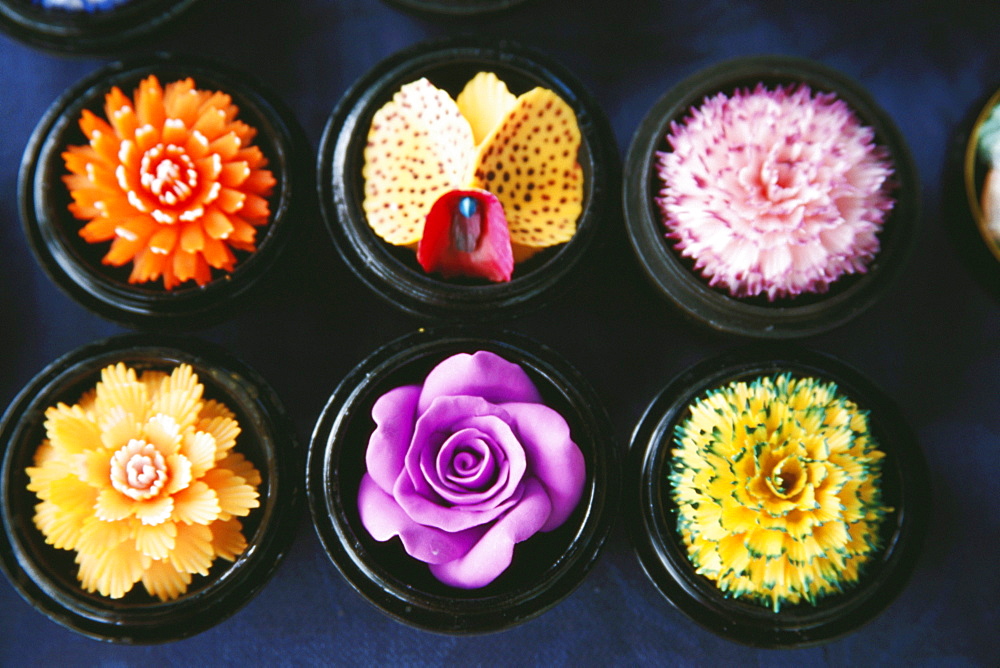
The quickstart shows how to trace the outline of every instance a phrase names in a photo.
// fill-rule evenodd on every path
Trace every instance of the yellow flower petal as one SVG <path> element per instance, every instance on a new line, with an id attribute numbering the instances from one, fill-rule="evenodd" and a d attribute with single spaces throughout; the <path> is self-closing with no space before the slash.
<path id="1" fill-rule="evenodd" d="M 174 567 L 168 559 L 158 561 L 154 560 L 143 573 L 141 580 L 148 593 L 158 598 L 162 601 L 167 601 L 175 599 L 186 592 L 193 578 L 190 573 L 180 571 Z"/>
<path id="2" fill-rule="evenodd" d="M 90 448 L 99 447 L 101 443 L 101 433 L 96 423 L 90 419 L 78 405 L 70 406 L 61 403 L 45 412 L 46 420 L 44 424 L 50 443 L 66 455 L 70 455 L 84 452 Z"/>
<path id="3" fill-rule="evenodd" d="M 97 386 L 95 408 L 99 414 L 103 415 L 114 409 L 122 410 L 131 415 L 134 420 L 140 422 L 147 418 L 148 400 L 146 386 L 138 381 L 134 370 L 120 363 L 102 370 L 101 379 Z"/>
<path id="4" fill-rule="evenodd" d="M 181 429 L 177 422 L 172 416 L 158 412 L 144 424 L 142 430 L 143 440 L 152 445 L 166 458 L 178 452 L 181 444 Z"/>
<path id="5" fill-rule="evenodd" d="M 216 448 L 216 459 L 222 459 L 236 444 L 236 440 L 241 430 L 237 422 L 233 418 L 222 416 L 217 416 L 210 418 L 201 418 L 196 425 L 197 430 L 206 432 L 212 435 L 215 440 Z"/>
<path id="6" fill-rule="evenodd" d="M 233 518 L 226 521 L 218 521 L 212 524 L 211 528 L 212 534 L 212 546 L 217 556 L 232 562 L 246 550 L 247 542 L 242 532 L 242 526 L 239 520 Z"/>
<path id="7" fill-rule="evenodd" d="M 130 537 L 131 529 L 129 522 L 121 521 L 104 521 L 94 516 L 90 516 L 83 524 L 81 535 L 76 547 L 78 551 L 86 553 L 94 553 L 113 548 Z"/>
<path id="8" fill-rule="evenodd" d="M 110 549 L 106 549 L 95 552 L 79 552 L 77 559 L 79 566 L 78 576 L 84 589 L 90 592 L 98 591 L 101 595 L 115 599 L 123 597 L 140 579 L 150 563 L 150 559 L 137 551 L 131 541 L 125 541 Z"/>
<path id="9" fill-rule="evenodd" d="M 245 458 L 241 453 L 233 452 L 229 452 L 231 453 L 218 462 L 218 468 L 228 469 L 234 474 L 244 479 L 246 483 L 256 488 L 263 482 L 259 472 L 250 461 Z"/>
<path id="10" fill-rule="evenodd" d="M 201 480 L 214 490 L 217 495 L 222 519 L 228 519 L 229 515 L 244 516 L 248 515 L 250 510 L 259 506 L 258 491 L 242 478 L 234 474 L 226 468 L 216 467 L 205 474 Z"/>
<path id="11" fill-rule="evenodd" d="M 193 479 L 191 462 L 184 456 L 178 453 L 170 456 L 167 460 L 167 464 L 169 472 L 169 478 L 166 487 L 163 489 L 165 494 L 172 495 L 188 487 Z"/>
<path id="12" fill-rule="evenodd" d="M 182 440 L 180 451 L 191 463 L 191 475 L 196 479 L 201 477 L 216 464 L 216 443 L 214 438 L 211 434 L 204 432 L 187 432 Z"/>
<path id="13" fill-rule="evenodd" d="M 545 247 L 568 242 L 575 233 L 584 198 L 584 181 L 582 168 L 577 160 L 581 137 L 574 111 L 560 96 L 548 89 L 536 88 L 519 97 L 502 122 L 482 142 L 474 164 L 472 185 L 494 193 L 502 205 L 508 221 L 512 243 L 535 247 Z M 537 147 L 539 151 L 529 150 L 530 146 Z"/>
<path id="14" fill-rule="evenodd" d="M 140 437 L 142 429 L 142 424 L 133 414 L 120 407 L 112 407 L 103 409 L 98 423 L 101 430 L 101 440 L 105 448 L 113 452 L 128 444 L 132 439 Z"/>
<path id="15" fill-rule="evenodd" d="M 212 523 L 219 518 L 221 511 L 218 494 L 203 481 L 195 481 L 193 484 L 173 496 L 174 504 L 173 519 L 188 524 L 196 524 L 207 525 Z"/>
<path id="16" fill-rule="evenodd" d="M 74 550 L 82 532 L 83 523 L 90 515 L 89 509 L 67 512 L 49 501 L 44 501 L 36 505 L 33 520 L 35 524 L 45 537 L 47 543 L 58 549 Z"/>
<path id="17" fill-rule="evenodd" d="M 461 113 L 468 121 L 471 127 L 475 145 L 480 144 L 502 121 L 504 117 L 516 104 L 517 98 L 509 90 L 504 82 L 491 72 L 479 72 L 466 85 L 455 101 Z"/>
<path id="18" fill-rule="evenodd" d="M 212 544 L 212 532 L 209 527 L 197 524 L 179 524 L 177 528 L 177 536 L 174 550 L 170 553 L 169 561 L 178 571 L 207 575 L 214 555 Z"/>
<path id="19" fill-rule="evenodd" d="M 149 525 L 139 524 L 135 529 L 134 541 L 136 549 L 140 552 L 154 560 L 166 559 L 174 548 L 177 531 L 176 523 L 168 521 L 157 525 Z"/>
<path id="20" fill-rule="evenodd" d="M 148 500 L 136 501 L 133 507 L 135 516 L 142 521 L 143 524 L 152 525 L 158 525 L 168 520 L 172 513 L 174 506 L 174 502 L 172 497 L 162 493 L 161 495 Z"/>
<path id="21" fill-rule="evenodd" d="M 137 502 L 121 493 L 115 489 L 109 487 L 102 490 L 98 495 L 94 508 L 94 512 L 97 518 L 104 521 L 112 522 L 122 520 L 134 514 L 135 508 Z"/>
<path id="22" fill-rule="evenodd" d="M 433 204 L 443 193 L 456 188 L 467 187 L 475 146 L 472 129 L 448 93 L 436 87 L 424 78 L 405 85 L 373 117 L 364 154 L 362 174 L 365 184 L 365 197 L 363 205 L 369 224 L 375 233 L 391 245 L 415 245 L 422 236 L 425 217 Z"/>

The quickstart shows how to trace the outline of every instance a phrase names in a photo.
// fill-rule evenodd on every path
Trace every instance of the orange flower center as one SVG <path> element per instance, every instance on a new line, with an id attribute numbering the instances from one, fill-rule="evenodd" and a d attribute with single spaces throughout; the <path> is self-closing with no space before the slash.
<path id="1" fill-rule="evenodd" d="M 161 453 L 152 445 L 140 439 L 132 439 L 112 456 L 111 463 L 111 481 L 114 488 L 134 500 L 144 500 L 156 496 L 166 484 L 168 473 L 166 463 Z"/>
<path id="2" fill-rule="evenodd" d="M 150 195 L 162 205 L 172 207 L 182 206 L 189 201 L 199 185 L 199 174 L 194 163 L 182 147 L 174 145 L 165 145 L 161 143 L 147 150 L 141 159 L 139 172 L 141 184 Z"/>

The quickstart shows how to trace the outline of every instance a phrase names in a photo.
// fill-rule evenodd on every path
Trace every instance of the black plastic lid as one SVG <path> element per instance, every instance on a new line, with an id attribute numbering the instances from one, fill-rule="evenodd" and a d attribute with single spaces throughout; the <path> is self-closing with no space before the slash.
<path id="1" fill-rule="evenodd" d="M 318 185 L 322 213 L 339 252 L 356 275 L 382 297 L 407 312 L 432 318 L 484 321 L 519 315 L 553 300 L 560 289 L 585 268 L 589 251 L 598 241 L 617 200 L 619 167 L 616 146 L 606 118 L 592 97 L 570 73 L 540 53 L 508 41 L 459 38 L 420 44 L 389 57 L 356 82 L 338 103 L 325 128 L 319 156 Z M 585 178 L 585 197 L 575 236 L 568 242 L 543 251 L 516 266 L 510 283 L 492 283 L 445 279 L 424 273 L 411 250 L 385 243 L 370 228 L 362 207 L 364 196 L 363 153 L 373 115 L 404 85 L 423 77 L 454 95 L 479 71 L 494 71 L 516 95 L 539 85 L 553 90 L 574 109 L 582 135 L 579 159 Z"/>
<path id="2" fill-rule="evenodd" d="M 19 204 L 23 227 L 33 250 L 44 270 L 64 292 L 97 315 L 133 327 L 179 330 L 215 323 L 233 313 L 262 281 L 301 222 L 301 208 L 312 192 L 307 143 L 296 121 L 287 109 L 245 76 L 206 60 L 161 54 L 109 65 L 89 76 L 58 98 L 39 122 L 25 150 L 19 174 Z M 89 244 L 77 232 L 87 222 L 76 218 L 69 212 L 70 194 L 61 177 L 68 173 L 61 154 L 69 146 L 89 143 L 77 124 L 84 108 L 103 118 L 104 96 L 116 85 L 128 96 L 142 79 L 154 73 L 163 85 L 190 76 L 200 90 L 219 90 L 231 95 L 239 111 L 237 118 L 258 130 L 253 143 L 261 149 L 277 182 L 270 200 L 271 220 L 257 231 L 256 252 L 235 251 L 238 260 L 232 273 L 213 270 L 213 279 L 203 287 L 190 280 L 170 291 L 163 288 L 161 280 L 135 285 L 127 282 L 132 263 L 118 268 L 101 264 L 110 242 Z"/>
<path id="3" fill-rule="evenodd" d="M 97 54 L 108 53 L 147 36 L 163 27 L 191 8 L 199 0 L 131 0 L 113 8 L 90 11 L 53 8 L 48 9 L 30 0 L 0 0 L 0 29 L 29 44 L 53 51 L 83 54 Z"/>
<path id="4" fill-rule="evenodd" d="M 815 645 L 849 633 L 877 616 L 901 592 L 916 564 L 929 520 L 931 497 L 929 474 L 917 440 L 892 402 L 857 371 L 829 357 L 799 348 L 770 344 L 736 350 L 699 363 L 670 382 L 650 404 L 633 432 L 626 469 L 624 502 L 626 522 L 637 556 L 648 577 L 670 603 L 701 625 L 728 639 L 755 646 L 776 648 Z M 837 383 L 840 392 L 870 413 L 870 430 L 883 453 L 881 484 L 884 504 L 894 510 L 881 522 L 882 546 L 863 571 L 859 582 L 843 593 L 827 596 L 814 606 L 807 603 L 784 607 L 777 613 L 764 606 L 727 597 L 711 580 L 695 572 L 676 526 L 676 507 L 670 496 L 669 475 L 675 428 L 689 416 L 689 406 L 706 392 L 729 384 L 787 372 Z"/>
<path id="5" fill-rule="evenodd" d="M 148 335 L 126 335 L 87 345 L 58 359 L 38 374 L 14 399 L 0 423 L 0 447 L 4 453 L 0 470 L 0 510 L 3 530 L 0 534 L 0 565 L 22 597 L 48 618 L 85 636 L 124 643 L 159 643 L 187 637 L 205 630 L 233 614 L 262 589 L 279 564 L 294 536 L 301 508 L 301 454 L 292 425 L 276 395 L 257 373 L 214 345 L 187 339 Z M 205 389 L 205 397 L 219 400 L 234 412 L 241 428 L 236 447 L 261 473 L 260 505 L 241 521 L 248 547 L 233 563 L 217 558 L 207 576 L 195 576 L 187 593 L 172 601 L 160 602 L 139 586 L 118 600 L 86 592 L 77 582 L 73 552 L 50 547 L 32 521 L 38 498 L 26 488 L 29 480 L 25 471 L 45 436 L 44 411 L 59 402 L 75 403 L 83 392 L 95 387 L 102 368 L 121 361 L 138 371 L 169 370 L 182 362 L 191 365 Z"/>
<path id="6" fill-rule="evenodd" d="M 888 116 L 859 85 L 838 72 L 813 61 L 785 56 L 755 56 L 726 61 L 709 67 L 681 81 L 656 102 L 636 130 L 626 158 L 623 197 L 626 225 L 631 245 L 648 280 L 658 292 L 693 319 L 718 331 L 758 338 L 783 339 L 818 334 L 843 324 L 873 305 L 900 274 L 918 234 L 920 187 L 916 169 L 904 138 Z M 800 83 L 808 84 L 814 92 L 833 92 L 857 113 L 862 123 L 874 129 L 876 144 L 887 147 L 894 169 L 895 203 L 879 234 L 880 250 L 864 273 L 845 276 L 834 282 L 826 293 L 767 301 L 766 297 L 734 298 L 723 290 L 711 287 L 693 268 L 693 263 L 674 250 L 655 200 L 662 187 L 656 168 L 656 152 L 669 150 L 666 140 L 672 122 L 680 122 L 707 97 L 719 92 L 730 95 L 738 88 L 753 88 L 760 82 L 770 87 Z"/>
<path id="7" fill-rule="evenodd" d="M 440 633 L 467 634 L 498 631 L 532 619 L 558 603 L 579 585 L 597 558 L 617 512 L 620 481 L 619 459 L 607 417 L 590 387 L 574 369 L 548 349 L 528 339 L 508 333 L 487 337 L 463 331 L 419 330 L 376 351 L 353 370 L 336 388 L 318 421 L 310 444 L 307 467 L 307 492 L 315 526 L 329 557 L 354 589 L 389 616 L 410 625 Z M 515 547 L 512 565 L 488 586 L 473 590 L 454 589 L 436 580 L 425 564 L 406 554 L 397 538 L 381 544 L 373 539 L 361 524 L 357 504 L 359 484 L 365 471 L 365 454 L 374 425 L 371 415 L 372 404 L 386 391 L 405 384 L 419 384 L 433 367 L 452 354 L 487 350 L 521 366 L 537 386 L 546 404 L 561 413 L 571 428 L 571 435 L 584 457 L 587 469 L 582 499 L 565 523 L 549 533 L 538 533 Z"/>

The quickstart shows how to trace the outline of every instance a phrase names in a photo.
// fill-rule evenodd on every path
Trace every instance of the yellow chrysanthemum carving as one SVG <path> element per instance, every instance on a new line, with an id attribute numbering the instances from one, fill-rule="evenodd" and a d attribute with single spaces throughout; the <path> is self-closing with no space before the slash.
<path id="1" fill-rule="evenodd" d="M 835 384 L 785 374 L 732 384 L 710 392 L 690 406 L 690 416 L 676 428 L 671 475 L 672 497 L 677 506 L 677 526 L 696 572 L 714 581 L 728 595 L 749 599 L 777 610 L 784 604 L 815 603 L 821 596 L 842 591 L 857 582 L 861 571 L 879 547 L 879 526 L 890 509 L 882 505 L 880 481 L 882 453 L 869 432 L 867 412 L 839 393 Z"/>
<path id="2" fill-rule="evenodd" d="M 148 370 L 140 375 L 122 363 L 102 369 L 100 382 L 73 406 L 61 403 L 46 410 L 46 436 L 28 470 L 29 489 L 39 497 L 33 522 L 55 548 L 75 551 L 79 579 L 85 590 L 113 598 L 123 597 L 140 580 L 149 593 L 164 601 L 185 594 L 194 574 L 206 575 L 216 557 L 232 561 L 247 548 L 239 519 L 259 505 L 257 488 L 262 478 L 253 465 L 234 449 L 240 429 L 233 413 L 222 403 L 203 399 L 203 387 L 191 367 L 183 363 L 169 374 Z"/>

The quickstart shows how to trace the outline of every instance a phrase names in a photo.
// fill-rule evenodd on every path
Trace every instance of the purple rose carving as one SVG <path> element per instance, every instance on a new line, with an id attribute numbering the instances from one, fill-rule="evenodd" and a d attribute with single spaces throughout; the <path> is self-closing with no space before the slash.
<path id="1" fill-rule="evenodd" d="M 556 529 L 571 515 L 583 492 L 585 462 L 561 414 L 541 403 L 541 395 L 522 368 L 494 354 L 483 350 L 472 354 L 458 354 L 444 360 L 429 373 L 423 384 L 398 387 L 379 397 L 371 412 L 377 426 L 370 439 L 366 454 L 367 472 L 361 481 L 358 503 L 362 523 L 375 540 L 386 541 L 398 535 L 408 555 L 427 563 L 434 577 L 451 586 L 468 589 L 484 587 L 510 566 L 515 545 L 537 533 Z"/>

